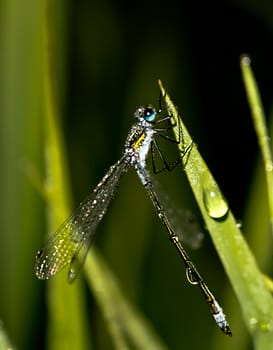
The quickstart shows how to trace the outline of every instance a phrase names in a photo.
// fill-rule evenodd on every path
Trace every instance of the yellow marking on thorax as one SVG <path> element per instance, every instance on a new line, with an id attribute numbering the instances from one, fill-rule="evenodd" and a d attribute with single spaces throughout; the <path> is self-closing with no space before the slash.
<path id="1" fill-rule="evenodd" d="M 136 149 L 137 150 L 139 150 L 144 139 L 146 135 L 147 134 L 143 131 L 141 135 L 139 137 L 132 145 L 132 147 Z"/>

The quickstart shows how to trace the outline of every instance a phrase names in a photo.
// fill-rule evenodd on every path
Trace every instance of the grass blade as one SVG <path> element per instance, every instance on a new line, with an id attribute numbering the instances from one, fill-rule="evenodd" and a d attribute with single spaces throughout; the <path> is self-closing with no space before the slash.
<path id="1" fill-rule="evenodd" d="M 271 228 L 273 234 L 273 164 L 271 146 L 271 142 L 266 124 L 266 120 L 262 103 L 261 99 L 255 78 L 251 68 L 251 61 L 248 56 L 244 55 L 241 59 L 241 68 L 246 91 L 249 104 L 253 121 L 261 151 L 264 163 L 266 179 L 267 183 L 267 188 L 269 208 Z"/>

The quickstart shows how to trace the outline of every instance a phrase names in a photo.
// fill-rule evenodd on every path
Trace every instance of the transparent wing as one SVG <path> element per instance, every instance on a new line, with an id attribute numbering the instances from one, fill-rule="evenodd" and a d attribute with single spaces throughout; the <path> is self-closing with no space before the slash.
<path id="1" fill-rule="evenodd" d="M 125 157 L 122 157 L 115 165 L 111 166 L 107 173 L 98 184 L 90 196 L 85 199 L 74 213 L 64 222 L 50 239 L 42 250 L 38 251 L 36 256 L 35 269 L 36 276 L 40 279 L 47 279 L 52 277 L 69 263 L 71 264 L 68 277 L 69 281 L 73 281 L 77 275 L 79 270 L 82 265 L 93 239 L 97 226 L 104 216 L 117 188 L 121 175 L 128 170 L 130 164 L 127 162 Z"/>
<path id="2" fill-rule="evenodd" d="M 196 218 L 193 213 L 189 210 L 185 208 L 178 208 L 171 200 L 155 177 L 150 174 L 146 168 L 145 172 L 146 176 L 149 176 L 150 182 L 150 186 L 155 193 L 159 201 L 162 208 L 165 212 L 172 227 L 176 234 L 182 242 L 186 243 L 189 246 L 194 249 L 198 249 L 201 245 L 204 237 L 204 234 L 201 229 Z"/>

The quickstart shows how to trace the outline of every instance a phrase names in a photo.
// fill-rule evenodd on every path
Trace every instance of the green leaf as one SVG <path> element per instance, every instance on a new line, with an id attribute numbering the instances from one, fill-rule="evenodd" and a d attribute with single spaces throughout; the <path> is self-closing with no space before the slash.
<path id="1" fill-rule="evenodd" d="M 261 99 L 260 95 L 254 75 L 251 68 L 251 59 L 246 55 L 241 56 L 241 68 L 246 91 L 251 113 L 259 144 L 263 159 L 264 165 L 267 184 L 267 192 L 268 196 L 269 210 L 271 226 L 272 234 L 273 232 L 273 166 L 271 146 L 271 141 L 266 123 L 266 119 L 264 114 L 264 110 Z"/>
<path id="2" fill-rule="evenodd" d="M 0 148 L 0 191 L 1 195 L 0 208 L 0 279 L 1 283 L 0 318 L 11 339 L 13 344 L 21 348 L 28 347 L 29 341 L 34 336 L 29 333 L 30 327 L 35 334 L 38 326 L 32 321 L 37 315 L 37 289 L 38 285 L 33 273 L 33 267 L 34 253 L 37 246 L 41 229 L 42 205 L 41 199 L 24 172 L 25 164 L 35 164 L 36 168 L 42 165 L 42 124 L 43 119 L 42 88 L 43 77 L 42 64 L 43 51 L 42 42 L 43 3 L 32 0 L 21 1 L 1 1 L 0 8 Z"/>
<path id="3" fill-rule="evenodd" d="M 54 100 L 56 86 L 54 86 L 52 76 L 52 62 L 49 60 L 50 52 L 46 50 L 51 47 L 51 33 L 48 26 L 46 26 L 44 42 L 46 55 L 45 56 L 45 78 L 44 76 L 45 108 L 46 115 L 45 122 L 45 144 L 44 148 L 46 163 L 46 177 L 45 181 L 46 197 L 48 209 L 48 228 L 51 235 L 71 212 L 70 203 L 70 193 L 68 183 L 68 173 L 66 165 L 66 159 L 64 150 L 63 139 L 59 125 L 58 126 L 57 108 L 59 101 Z M 73 349 L 91 349 L 90 340 L 90 334 L 88 324 L 87 310 L 84 304 L 84 295 L 82 286 L 82 282 L 79 277 L 78 282 L 72 285 L 67 283 L 66 275 L 66 271 L 62 271 L 59 275 L 47 284 L 48 318 L 48 334 L 47 336 L 48 348 L 52 350 Z"/>
<path id="4" fill-rule="evenodd" d="M 98 252 L 92 248 L 87 257 L 85 267 L 85 271 L 89 285 L 93 293 L 100 308 L 116 349 L 123 350 L 132 348 L 129 344 L 133 344 L 134 349 L 165 350 L 167 348 L 162 341 L 146 318 L 133 306 L 123 293 L 115 276 Z"/>

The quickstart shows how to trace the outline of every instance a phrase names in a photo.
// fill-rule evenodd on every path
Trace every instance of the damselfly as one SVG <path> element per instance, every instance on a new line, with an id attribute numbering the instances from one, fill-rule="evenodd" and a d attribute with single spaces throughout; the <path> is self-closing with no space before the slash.
<path id="1" fill-rule="evenodd" d="M 225 334 L 231 335 L 231 330 L 222 309 L 192 262 L 171 225 L 163 206 L 157 194 L 150 174 L 145 163 L 149 152 L 151 150 L 153 169 L 155 173 L 166 169 L 170 171 L 178 164 L 178 160 L 170 165 L 165 159 L 158 144 L 158 138 L 162 138 L 171 142 L 178 143 L 171 134 L 173 126 L 180 122 L 170 115 L 160 119 L 161 103 L 158 111 L 153 106 L 138 107 L 134 114 L 137 121 L 131 128 L 126 140 L 122 157 L 111 167 L 90 195 L 81 203 L 79 207 L 60 227 L 50 239 L 44 248 L 37 253 L 35 267 L 36 276 L 40 279 L 49 279 L 69 263 L 68 281 L 72 282 L 76 277 L 83 263 L 93 239 L 98 225 L 106 212 L 118 186 L 121 177 L 130 167 L 134 167 L 154 206 L 158 216 L 167 230 L 170 239 L 175 246 L 185 265 L 187 278 L 191 284 L 198 285 L 201 290 L 217 324 Z M 158 169 L 155 164 L 156 153 L 164 166 Z M 190 152 L 191 145 L 189 145 L 182 156 Z M 182 134 L 181 126 L 179 128 L 179 139 Z"/>

